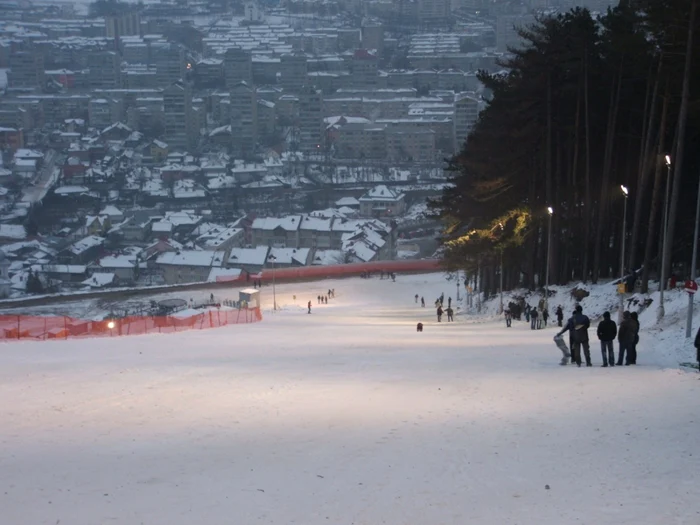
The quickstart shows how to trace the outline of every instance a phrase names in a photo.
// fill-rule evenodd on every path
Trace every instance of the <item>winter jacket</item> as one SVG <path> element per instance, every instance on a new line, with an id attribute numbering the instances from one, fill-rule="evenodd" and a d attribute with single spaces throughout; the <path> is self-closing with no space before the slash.
<path id="1" fill-rule="evenodd" d="M 531 317 L 536 319 L 538 316 L 539 315 L 537 309 L 533 308 L 530 313 Z"/>
<path id="2" fill-rule="evenodd" d="M 638 332 L 637 325 L 631 318 L 625 318 L 620 325 L 618 333 L 618 341 L 623 344 L 632 345 L 634 344 Z"/>
<path id="3" fill-rule="evenodd" d="M 559 320 L 563 319 L 564 314 L 561 308 L 557 308 L 556 312 L 556 316 Z"/>
<path id="4" fill-rule="evenodd" d="M 588 317 L 581 313 L 575 313 L 568 321 L 565 327 L 560 331 L 558 335 L 562 334 L 569 330 L 571 342 L 580 343 L 589 343 L 588 329 L 590 326 L 590 321 Z"/>
<path id="5" fill-rule="evenodd" d="M 699 329 L 696 335 L 694 345 L 696 348 L 696 349 L 700 350 L 700 329 Z"/>
<path id="6" fill-rule="evenodd" d="M 597 335 L 600 341 L 614 341 L 617 334 L 617 326 L 615 322 L 611 319 L 607 319 L 600 322 L 597 328 Z"/>

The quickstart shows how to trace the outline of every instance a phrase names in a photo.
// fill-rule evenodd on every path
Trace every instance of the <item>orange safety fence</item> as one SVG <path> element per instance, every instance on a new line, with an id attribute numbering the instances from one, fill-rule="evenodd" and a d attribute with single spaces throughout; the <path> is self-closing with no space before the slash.
<path id="1" fill-rule="evenodd" d="M 252 308 L 207 310 L 199 314 L 185 317 L 171 316 L 135 316 L 97 321 L 80 319 L 63 316 L 0 315 L 0 339 L 9 341 L 27 339 L 36 340 L 63 339 L 87 337 L 102 337 L 180 332 L 186 330 L 215 328 L 228 325 L 253 323 L 263 320 L 260 308 Z"/>
<path id="2" fill-rule="evenodd" d="M 433 272 L 442 269 L 441 260 L 431 259 L 423 259 L 421 260 L 398 260 L 376 261 L 364 263 L 355 263 L 332 265 L 298 267 L 292 268 L 275 268 L 274 273 L 275 279 L 281 281 L 306 280 L 320 279 L 336 277 L 347 277 L 358 276 L 365 273 L 391 272 L 395 273 L 408 272 Z M 273 270 L 268 266 L 262 273 L 262 280 L 271 281 L 273 276 Z"/>

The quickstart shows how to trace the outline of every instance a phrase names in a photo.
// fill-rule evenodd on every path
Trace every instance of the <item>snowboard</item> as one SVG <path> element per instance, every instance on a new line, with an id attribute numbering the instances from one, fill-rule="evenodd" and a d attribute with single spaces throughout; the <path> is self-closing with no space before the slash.
<path id="1" fill-rule="evenodd" d="M 555 336 L 553 339 L 558 349 L 562 352 L 563 356 L 562 360 L 560 364 L 564 365 L 568 364 L 568 361 L 571 356 L 567 345 L 562 336 Z"/>

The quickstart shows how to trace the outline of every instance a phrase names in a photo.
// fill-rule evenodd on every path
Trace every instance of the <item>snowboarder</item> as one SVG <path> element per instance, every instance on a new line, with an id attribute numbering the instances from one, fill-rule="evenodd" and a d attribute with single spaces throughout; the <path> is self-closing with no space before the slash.
<path id="1" fill-rule="evenodd" d="M 617 365 L 621 367 L 625 359 L 625 365 L 630 365 L 630 356 L 635 339 L 637 335 L 637 325 L 632 319 L 629 311 L 625 311 L 623 314 L 623 320 L 619 326 L 618 337 L 619 349 Z"/>
<path id="2" fill-rule="evenodd" d="M 564 366 L 568 364 L 570 358 L 572 357 L 566 345 L 562 336 L 558 334 L 553 338 L 557 346 L 562 352 L 563 356 L 560 365 Z"/>
<path id="3" fill-rule="evenodd" d="M 308 314 L 312 313 L 311 312 L 312 302 L 310 301 L 308 301 Z"/>
<path id="4" fill-rule="evenodd" d="M 425 307 L 425 302 L 424 297 L 421 297 L 421 307 Z"/>
<path id="5" fill-rule="evenodd" d="M 437 321 L 440 322 L 441 322 L 441 320 L 443 312 L 442 306 L 438 305 L 437 310 Z"/>
<path id="6" fill-rule="evenodd" d="M 563 317 L 564 316 L 562 307 L 559 305 L 556 310 L 555 315 L 556 313 L 557 322 L 559 327 L 562 327 Z"/>
<path id="7" fill-rule="evenodd" d="M 576 362 L 579 367 L 581 366 L 581 350 L 583 347 L 587 368 L 592 366 L 590 354 L 590 350 L 588 332 L 590 325 L 590 321 L 588 317 L 583 314 L 581 305 L 577 305 L 574 314 L 569 320 L 566 325 L 557 335 L 562 335 L 566 330 L 570 332 L 572 362 Z"/>
<path id="8" fill-rule="evenodd" d="M 512 315 L 510 309 L 506 309 L 504 313 L 505 315 L 506 327 L 511 327 L 512 321 Z"/>
<path id="9" fill-rule="evenodd" d="M 453 310 L 449 305 L 446 311 L 447 315 L 447 320 L 448 322 L 452 322 L 454 321 L 453 314 Z"/>
<path id="10" fill-rule="evenodd" d="M 545 329 L 547 327 L 547 323 L 549 316 L 548 310 L 545 308 L 542 313 L 542 318 Z"/>
<path id="11" fill-rule="evenodd" d="M 601 343 L 601 350 L 603 363 L 602 367 L 615 366 L 614 345 L 614 341 L 617 334 L 617 325 L 611 318 L 610 313 L 606 311 L 603 315 L 604 319 L 599 324 L 597 328 L 597 335 Z"/>
<path id="12" fill-rule="evenodd" d="M 418 304 L 419 300 L 419 296 L 417 293 L 415 296 L 415 303 Z"/>

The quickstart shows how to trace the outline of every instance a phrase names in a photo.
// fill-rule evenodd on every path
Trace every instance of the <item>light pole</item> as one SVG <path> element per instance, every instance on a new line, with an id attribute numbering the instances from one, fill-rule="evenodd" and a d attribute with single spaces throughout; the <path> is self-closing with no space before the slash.
<path id="1" fill-rule="evenodd" d="M 667 236 L 668 230 L 668 210 L 670 193 L 671 175 L 671 170 L 672 164 L 670 155 L 666 155 L 665 158 L 667 169 L 667 180 L 664 205 L 662 240 L 662 250 L 661 273 L 659 280 L 660 302 L 657 312 L 657 320 L 661 320 L 665 316 L 664 297 L 664 291 L 666 284 L 666 265 L 665 263 L 666 259 L 665 255 L 666 251 Z"/>
<path id="2" fill-rule="evenodd" d="M 457 272 L 457 290 L 456 301 L 459 302 L 460 300 L 460 273 L 458 269 Z"/>
<path id="3" fill-rule="evenodd" d="M 696 205 L 696 213 L 694 233 L 693 243 L 693 247 L 690 278 L 691 282 L 695 281 L 696 277 L 697 256 L 698 246 L 698 238 L 700 234 L 700 186 L 699 184 Z M 686 338 L 690 338 L 692 330 L 692 322 L 694 302 L 694 293 L 688 293 L 688 308 L 686 328 Z"/>
<path id="4" fill-rule="evenodd" d="M 276 258 L 274 255 L 270 255 L 268 258 L 272 263 L 272 274 L 273 296 L 273 311 L 276 311 L 276 291 L 275 270 L 275 264 Z"/>
<path id="5" fill-rule="evenodd" d="M 499 278 L 500 282 L 499 286 L 500 294 L 500 301 L 499 314 L 502 314 L 504 310 L 503 293 L 503 249 L 501 246 L 500 253 L 500 263 Z M 502 223 L 499 223 L 499 228 L 500 226 L 502 234 L 504 230 L 504 227 Z"/>
<path id="6" fill-rule="evenodd" d="M 551 258 L 551 245 L 552 223 L 553 209 L 550 205 L 547 209 L 549 215 L 548 222 L 548 237 L 547 250 L 546 263 L 545 286 L 545 309 L 548 310 L 549 286 L 550 256 Z"/>
<path id="7" fill-rule="evenodd" d="M 624 196 L 623 216 L 623 220 L 621 242 L 620 267 L 620 294 L 619 322 L 622 322 L 624 307 L 624 296 L 625 298 L 624 289 L 624 271 L 625 250 L 626 236 L 626 225 L 627 203 L 629 191 L 627 187 L 622 184 L 620 187 Z"/>

